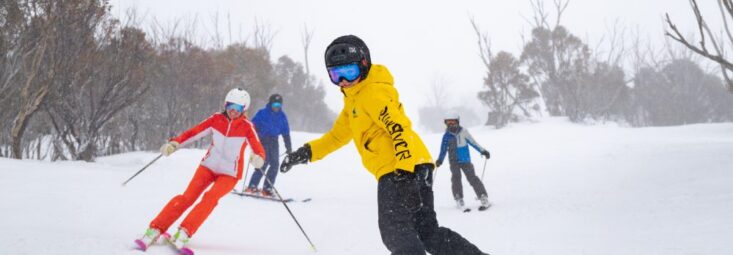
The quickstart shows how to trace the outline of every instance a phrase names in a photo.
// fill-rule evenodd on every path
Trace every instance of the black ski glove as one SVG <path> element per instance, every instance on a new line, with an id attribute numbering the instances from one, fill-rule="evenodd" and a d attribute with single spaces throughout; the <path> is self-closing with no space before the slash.
<path id="1" fill-rule="evenodd" d="M 442 165 L 443 161 L 444 160 L 437 160 L 436 163 L 436 168 L 440 167 Z"/>
<path id="2" fill-rule="evenodd" d="M 397 195 L 399 198 L 402 205 L 404 205 L 407 210 L 411 212 L 417 212 L 422 206 L 422 201 L 420 193 L 420 188 L 418 184 L 417 175 L 411 172 L 406 171 L 401 169 L 397 169 L 394 173 L 395 173 L 393 180 L 395 186 L 398 193 Z"/>
<path id="3" fill-rule="evenodd" d="M 306 164 L 310 159 L 312 154 L 311 149 L 309 144 L 305 144 L 293 153 L 288 153 L 283 160 L 280 167 L 280 172 L 285 173 L 289 171 L 294 165 L 302 164 Z"/>
<path id="4" fill-rule="evenodd" d="M 485 157 L 487 159 L 491 158 L 490 157 L 490 154 L 488 150 L 483 150 L 485 151 L 481 152 L 481 155 Z"/>

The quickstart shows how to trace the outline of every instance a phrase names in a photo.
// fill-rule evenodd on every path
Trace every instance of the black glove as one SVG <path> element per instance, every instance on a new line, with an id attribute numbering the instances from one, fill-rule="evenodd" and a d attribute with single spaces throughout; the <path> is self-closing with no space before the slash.
<path id="1" fill-rule="evenodd" d="M 443 161 L 444 160 L 437 160 L 436 163 L 436 168 L 440 167 L 442 165 Z"/>
<path id="2" fill-rule="evenodd" d="M 485 157 L 487 159 L 491 158 L 490 157 L 490 154 L 488 150 L 483 150 L 485 151 L 481 152 L 481 155 Z"/>
<path id="3" fill-rule="evenodd" d="M 395 175 L 393 181 L 396 189 L 399 194 L 400 204 L 405 206 L 406 209 L 411 212 L 417 212 L 422 206 L 422 199 L 420 193 L 420 188 L 418 184 L 418 176 L 414 173 L 399 169 L 394 171 Z"/>
<path id="4" fill-rule="evenodd" d="M 280 167 L 280 172 L 285 173 L 289 171 L 294 165 L 302 164 L 306 164 L 310 159 L 312 154 L 310 146 L 307 144 L 301 147 L 293 153 L 288 153 L 283 160 Z"/>

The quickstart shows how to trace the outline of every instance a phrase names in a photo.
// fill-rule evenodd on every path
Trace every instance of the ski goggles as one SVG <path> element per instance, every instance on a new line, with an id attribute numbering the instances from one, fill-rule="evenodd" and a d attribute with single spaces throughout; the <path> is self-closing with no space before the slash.
<path id="1" fill-rule="evenodd" d="M 452 126 L 458 124 L 458 121 L 453 119 L 449 119 L 451 120 L 445 120 L 444 123 L 449 126 Z"/>
<path id="2" fill-rule="evenodd" d="M 278 102 L 275 102 L 270 105 L 274 108 L 281 108 L 282 106 L 282 104 Z"/>
<path id="3" fill-rule="evenodd" d="M 334 84 L 338 85 L 341 80 L 343 79 L 349 82 L 352 82 L 358 79 L 361 75 L 361 69 L 357 63 L 350 64 L 329 67 L 327 69 L 331 80 Z"/>
<path id="4" fill-rule="evenodd" d="M 225 104 L 225 108 L 227 111 L 230 110 L 234 110 L 241 113 L 241 112 L 245 112 L 244 111 L 245 106 L 243 105 L 238 104 L 230 102 L 226 102 Z"/>

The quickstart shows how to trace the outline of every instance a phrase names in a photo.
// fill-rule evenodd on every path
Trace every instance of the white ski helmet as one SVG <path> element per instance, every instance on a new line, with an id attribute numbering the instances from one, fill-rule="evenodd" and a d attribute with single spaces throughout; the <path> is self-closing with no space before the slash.
<path id="1" fill-rule="evenodd" d="M 225 105 L 227 101 L 228 102 L 234 103 L 236 104 L 243 105 L 245 111 L 247 110 L 250 104 L 250 96 L 248 92 L 243 89 L 239 88 L 235 88 L 235 89 L 230 90 L 227 94 L 225 98 Z"/>
<path id="2" fill-rule="evenodd" d="M 448 120 L 455 120 L 459 122 L 460 122 L 460 116 L 456 113 L 449 113 L 444 116 L 444 122 Z"/>

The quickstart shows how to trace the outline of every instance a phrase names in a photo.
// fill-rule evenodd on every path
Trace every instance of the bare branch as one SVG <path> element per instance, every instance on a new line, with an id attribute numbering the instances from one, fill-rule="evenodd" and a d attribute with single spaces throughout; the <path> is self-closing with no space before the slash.
<path id="1" fill-rule="evenodd" d="M 562 15 L 567 8 L 569 4 L 570 0 L 552 0 L 554 1 L 554 5 L 556 9 L 556 17 L 555 28 L 559 26 L 561 22 Z"/>
<path id="2" fill-rule="evenodd" d="M 257 19 L 255 19 L 254 29 L 253 36 L 255 49 L 256 48 L 262 49 L 269 53 L 271 50 L 275 35 L 278 33 L 273 30 L 269 24 L 263 23 Z"/>
<path id="3" fill-rule="evenodd" d="M 533 27 L 541 27 L 545 28 L 550 29 L 549 24 L 547 20 L 549 15 L 545 10 L 544 3 L 540 0 L 529 0 L 530 4 L 532 8 L 534 14 L 533 17 Z"/>
<path id="4" fill-rule="evenodd" d="M 713 61 L 720 65 L 725 80 L 731 93 L 733 93 L 733 84 L 728 77 L 727 71 L 733 71 L 733 63 L 726 59 L 724 54 L 723 41 L 719 41 L 707 25 L 700 11 L 699 6 L 696 0 L 690 0 L 690 4 L 696 19 L 698 32 L 700 36 L 699 46 L 690 43 L 686 37 L 682 35 L 678 28 L 671 20 L 669 14 L 665 14 L 665 20 L 669 29 L 665 33 L 668 37 L 678 42 L 691 51 L 697 54 Z M 727 22 L 728 17 L 725 16 L 724 9 L 732 19 L 733 17 L 733 0 L 719 0 L 718 4 L 723 20 L 725 31 L 730 41 L 732 37 Z M 713 46 L 715 53 L 710 52 L 707 48 L 706 37 L 707 35 L 710 41 Z"/>
<path id="5" fill-rule="evenodd" d="M 682 44 L 692 51 L 696 53 L 714 61 L 720 64 L 726 68 L 726 69 L 733 70 L 733 64 L 724 59 L 723 56 L 715 55 L 707 51 L 705 47 L 700 48 L 688 42 L 686 38 L 681 34 L 676 26 L 672 23 L 668 14 L 666 14 L 666 21 L 673 34 L 668 31 L 664 33 L 672 39 Z M 701 39 L 701 43 L 705 42 Z"/>
<path id="6" fill-rule="evenodd" d="M 720 11 L 722 22 L 723 20 L 724 29 L 728 38 L 729 42 L 733 42 L 733 36 L 729 28 L 728 22 L 728 18 L 725 11 L 728 10 L 729 15 L 733 9 L 729 9 L 733 7 L 733 3 L 731 3 L 733 0 L 718 0 L 719 11 Z"/>
<path id="7" fill-rule="evenodd" d="M 472 26 L 477 37 L 477 43 L 479 47 L 479 56 L 487 69 L 488 71 L 490 67 L 490 62 L 493 55 L 491 51 L 491 46 L 490 41 L 487 34 L 481 31 L 476 22 L 474 17 L 470 17 L 469 19 Z"/>
<path id="8" fill-rule="evenodd" d="M 308 76 L 310 76 L 309 60 L 308 56 L 309 48 L 313 37 L 314 31 L 309 29 L 307 25 L 308 24 L 304 24 L 304 29 L 301 34 L 301 42 L 303 46 L 304 52 L 304 58 L 305 62 L 306 74 Z"/>

